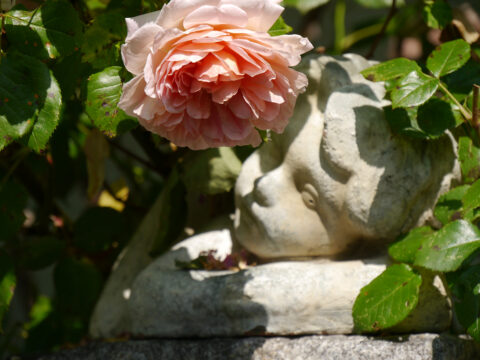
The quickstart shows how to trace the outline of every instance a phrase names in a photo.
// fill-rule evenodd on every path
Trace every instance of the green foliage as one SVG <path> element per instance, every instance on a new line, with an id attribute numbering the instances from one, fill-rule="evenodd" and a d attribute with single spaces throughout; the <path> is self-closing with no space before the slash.
<path id="1" fill-rule="evenodd" d="M 480 177 L 480 148 L 473 143 L 472 139 L 468 137 L 462 136 L 459 140 L 458 147 L 459 159 L 461 164 L 461 168 L 463 179 L 465 183 L 471 183 Z"/>
<path id="2" fill-rule="evenodd" d="M 422 282 L 421 276 L 415 272 L 412 268 L 404 264 L 397 264 L 389 267 L 369 284 L 361 289 L 353 307 L 353 314 L 355 321 L 355 327 L 357 331 L 366 332 L 375 332 L 381 329 L 390 327 L 400 322 L 408 316 L 418 303 L 420 286 Z"/>
<path id="3" fill-rule="evenodd" d="M 408 107 L 417 106 L 425 103 L 436 91 L 439 85 L 439 81 L 421 72 L 413 71 L 400 80 L 392 91 L 391 96 L 392 102 L 392 106 L 394 109 L 400 107 Z"/>
<path id="4" fill-rule="evenodd" d="M 288 25 L 287 25 L 282 17 L 279 17 L 269 30 L 268 33 L 272 36 L 277 36 L 289 33 L 294 29 Z"/>
<path id="5" fill-rule="evenodd" d="M 28 195 L 25 189 L 17 183 L 13 181 L 9 181 L 3 184 L 0 183 L 0 244 L 5 241 L 12 239 L 20 229 L 25 219 L 23 211 L 26 204 Z"/>
<path id="6" fill-rule="evenodd" d="M 394 244 L 390 246 L 388 251 L 390 256 L 396 261 L 401 262 L 412 264 L 414 263 L 417 251 L 421 248 L 425 238 L 432 234 L 434 231 L 431 227 L 426 226 L 417 228 L 406 234 L 400 237 Z"/>
<path id="7" fill-rule="evenodd" d="M 452 21 L 452 10 L 448 3 L 444 0 L 427 0 L 425 5 L 423 9 L 423 16 L 426 23 L 429 27 L 438 29 L 442 29 L 448 24 Z"/>
<path id="8" fill-rule="evenodd" d="M 470 46 L 466 41 L 459 39 L 444 44 L 437 47 L 429 56 L 427 60 L 427 67 L 435 77 L 442 77 L 459 69 L 470 59 Z"/>
<path id="9" fill-rule="evenodd" d="M 458 219 L 462 216 L 462 211 L 463 205 L 462 200 L 470 185 L 464 185 L 455 188 L 440 197 L 435 207 L 434 212 L 435 217 L 444 225 L 448 224 L 451 221 Z"/>
<path id="10" fill-rule="evenodd" d="M 2 326 L 2 321 L 12 299 L 14 291 L 16 284 L 16 276 L 15 276 L 13 263 L 9 255 L 0 249 L 0 333 L 4 332 Z"/>
<path id="11" fill-rule="evenodd" d="M 108 137 L 113 137 L 120 133 L 130 130 L 137 125 L 137 120 L 130 117 L 117 107 L 122 91 L 122 81 L 119 74 L 122 68 L 118 67 L 108 67 L 102 71 L 91 75 L 88 80 L 87 93 L 86 111 L 94 123 L 96 127 L 103 131 Z"/>

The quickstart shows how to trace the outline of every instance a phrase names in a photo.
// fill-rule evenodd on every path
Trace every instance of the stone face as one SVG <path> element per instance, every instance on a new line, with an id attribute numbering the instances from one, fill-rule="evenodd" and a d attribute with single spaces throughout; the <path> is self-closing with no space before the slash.
<path id="1" fill-rule="evenodd" d="M 38 360 L 192 360 L 337 360 L 365 360 L 380 359 L 403 360 L 475 360 L 480 358 L 480 351 L 473 341 L 447 335 L 425 334 L 419 334 L 402 337 L 388 338 L 376 337 L 335 335 L 329 336 L 308 336 L 292 338 L 282 337 L 265 338 L 257 337 L 230 339 L 232 338 L 193 340 L 164 340 L 134 341 L 111 343 L 93 343 L 88 346 L 39 358 Z"/>
<path id="2" fill-rule="evenodd" d="M 432 219 L 431 209 L 439 195 L 449 189 L 451 180 L 459 173 L 452 139 L 447 137 L 434 141 L 406 140 L 393 135 L 384 117 L 383 107 L 389 103 L 384 100 L 385 91 L 382 83 L 373 83 L 363 78 L 359 71 L 371 65 L 357 54 L 340 57 L 316 56 L 303 61 L 304 70 L 310 80 L 308 90 L 298 98 L 294 114 L 283 134 L 272 134 L 272 140 L 253 153 L 244 163 L 236 185 L 235 235 L 240 244 L 258 256 L 267 259 L 300 256 L 331 256 L 348 251 L 357 245 L 394 239 L 400 233 Z"/>
<path id="3" fill-rule="evenodd" d="M 240 271 L 183 271 L 174 267 L 175 258 L 185 261 L 189 258 L 177 258 L 184 253 L 194 259 L 200 252 L 217 247 L 223 252 L 232 247 L 227 230 L 202 234 L 180 243 L 171 251 L 150 264 L 137 278 L 132 288 L 132 295 L 128 303 L 131 325 L 130 332 L 136 336 L 169 337 L 201 337 L 253 335 L 348 334 L 353 332 L 352 307 L 359 290 L 386 269 L 387 258 L 346 261 L 315 260 L 305 261 L 281 261 L 256 266 Z M 418 306 L 418 311 L 414 312 L 393 331 L 403 332 L 416 331 L 441 331 L 448 327 L 450 322 L 449 305 L 444 294 L 441 293 L 441 283 L 432 284 L 425 280 L 422 291 L 423 296 Z"/>

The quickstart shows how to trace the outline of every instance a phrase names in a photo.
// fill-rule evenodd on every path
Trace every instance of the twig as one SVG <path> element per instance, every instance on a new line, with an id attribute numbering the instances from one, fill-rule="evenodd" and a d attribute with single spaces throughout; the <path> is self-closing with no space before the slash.
<path id="1" fill-rule="evenodd" d="M 396 7 L 396 0 L 392 0 L 392 4 L 389 12 L 380 32 L 377 36 L 372 45 L 369 51 L 366 56 L 367 59 L 369 59 L 374 55 L 375 51 L 384 35 L 390 22 L 394 16 L 397 10 Z"/>

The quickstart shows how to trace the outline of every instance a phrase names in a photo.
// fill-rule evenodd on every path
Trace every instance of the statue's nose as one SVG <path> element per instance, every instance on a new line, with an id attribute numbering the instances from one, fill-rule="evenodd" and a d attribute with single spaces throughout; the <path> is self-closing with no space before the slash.
<path id="1" fill-rule="evenodd" d="M 287 174 L 285 174 L 284 167 L 280 166 L 258 178 L 254 182 L 254 187 L 253 191 L 254 199 L 260 206 L 273 206 L 282 195 L 288 194 L 291 189 L 287 189 L 288 185 Z"/>

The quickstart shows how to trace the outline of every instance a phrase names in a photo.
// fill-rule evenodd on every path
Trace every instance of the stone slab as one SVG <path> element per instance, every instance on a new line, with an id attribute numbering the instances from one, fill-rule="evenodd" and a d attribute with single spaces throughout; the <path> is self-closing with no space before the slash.
<path id="1" fill-rule="evenodd" d="M 473 360 L 480 359 L 480 349 L 473 341 L 448 335 L 426 334 L 418 334 L 402 337 L 385 338 L 377 337 L 335 335 L 327 336 L 277 337 L 222 338 L 197 340 L 188 339 L 178 340 L 148 340 L 111 343 L 92 343 L 84 347 L 38 358 L 38 360 L 230 360 L 346 360 L 366 360 L 379 359 L 402 360 Z"/>

